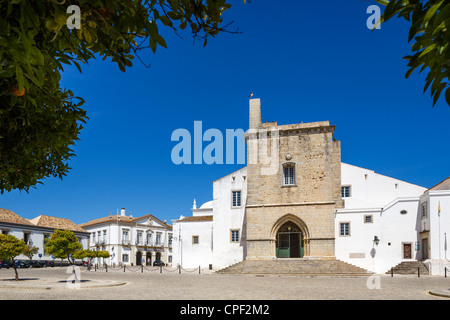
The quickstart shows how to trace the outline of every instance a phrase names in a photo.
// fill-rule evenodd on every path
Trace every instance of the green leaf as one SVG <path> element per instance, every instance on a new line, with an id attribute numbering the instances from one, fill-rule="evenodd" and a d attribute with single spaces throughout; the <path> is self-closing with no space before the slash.
<path id="1" fill-rule="evenodd" d="M 431 51 L 436 47 L 436 44 L 433 44 L 427 47 L 420 53 L 419 58 L 425 55 Z"/>
<path id="2" fill-rule="evenodd" d="M 446 101 L 450 108 L 450 87 L 448 87 L 445 92 L 445 97 Z"/>
<path id="3" fill-rule="evenodd" d="M 387 6 L 389 4 L 389 0 L 377 0 L 375 1 L 385 6 Z"/>
<path id="4" fill-rule="evenodd" d="M 16 65 L 16 79 L 18 83 L 18 88 L 20 92 L 24 87 L 24 81 L 23 72 L 22 68 L 18 65 Z"/>
<path id="5" fill-rule="evenodd" d="M 172 22 L 168 17 L 164 16 L 160 16 L 159 18 L 163 24 L 167 26 L 172 27 Z"/>
<path id="6" fill-rule="evenodd" d="M 416 68 L 410 68 L 405 75 L 405 78 L 409 78 L 409 77 Z"/>
<path id="7" fill-rule="evenodd" d="M 157 44 L 154 38 L 152 36 L 149 40 L 149 44 L 151 49 L 154 54 L 156 51 Z"/>
<path id="8" fill-rule="evenodd" d="M 165 48 L 167 48 L 166 42 L 165 41 L 163 37 L 158 34 L 155 39 L 158 44 Z"/>
<path id="9" fill-rule="evenodd" d="M 85 42 L 91 43 L 92 41 L 92 36 L 90 32 L 87 28 L 85 28 L 83 33 L 84 39 L 87 41 Z"/>
<path id="10" fill-rule="evenodd" d="M 424 24 L 430 20 L 434 15 L 437 11 L 444 1 L 445 0 L 441 0 L 441 1 L 436 4 L 435 4 L 430 8 L 428 10 L 424 18 L 423 23 Z"/>

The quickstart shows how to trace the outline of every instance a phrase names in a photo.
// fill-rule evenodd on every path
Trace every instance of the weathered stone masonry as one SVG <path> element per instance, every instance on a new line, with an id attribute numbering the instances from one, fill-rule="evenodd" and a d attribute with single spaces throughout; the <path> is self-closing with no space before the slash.
<path id="1" fill-rule="evenodd" d="M 334 257 L 334 209 L 343 206 L 340 192 L 341 188 L 340 159 L 340 142 L 333 139 L 334 127 L 327 121 L 277 126 L 276 122 L 261 124 L 260 99 L 250 99 L 250 109 L 249 130 L 246 135 L 248 150 L 247 166 L 248 174 L 246 215 L 247 243 L 247 259 L 272 259 L 276 257 L 275 250 L 276 234 L 283 222 L 292 221 L 301 228 L 303 235 L 304 257 Z M 286 162 L 295 167 L 295 186 L 283 186 L 283 166 Z M 267 158 L 260 156 L 263 145 L 267 145 Z"/>

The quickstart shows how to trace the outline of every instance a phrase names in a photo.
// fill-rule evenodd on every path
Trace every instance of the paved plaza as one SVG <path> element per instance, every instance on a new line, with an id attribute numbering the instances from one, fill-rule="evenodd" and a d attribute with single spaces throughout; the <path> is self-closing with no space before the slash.
<path id="1" fill-rule="evenodd" d="M 0 300 L 170 300 L 393 300 L 450 300 L 450 278 L 426 276 L 419 276 L 383 275 L 370 278 L 366 277 L 297 276 L 277 276 L 216 274 L 204 271 L 200 274 L 196 271 L 180 273 L 173 269 L 164 269 L 162 273 L 156 268 L 142 270 L 138 267 L 124 269 L 89 271 L 83 266 L 75 276 L 66 266 L 41 269 L 19 269 L 20 281 L 14 281 L 14 269 L 0 269 Z M 77 275 L 79 281 L 73 281 Z M 442 297 L 435 295 L 442 293 Z"/>

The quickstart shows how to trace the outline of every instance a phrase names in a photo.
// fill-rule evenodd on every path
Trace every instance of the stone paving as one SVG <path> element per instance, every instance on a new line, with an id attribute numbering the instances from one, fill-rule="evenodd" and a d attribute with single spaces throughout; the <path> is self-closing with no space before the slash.
<path id="1" fill-rule="evenodd" d="M 81 282 L 72 282 L 74 275 L 65 267 L 40 269 L 19 269 L 20 281 L 14 281 L 14 269 L 0 269 L 0 300 L 450 300 L 450 278 L 426 276 L 421 276 L 377 275 L 373 278 L 363 277 L 299 276 L 284 275 L 280 276 L 236 275 L 191 272 L 187 273 L 150 271 L 141 272 L 138 268 L 124 270 L 118 269 L 105 272 L 105 270 L 89 271 L 82 267 L 78 277 Z M 444 296 L 433 295 L 428 292 L 444 293 Z"/>

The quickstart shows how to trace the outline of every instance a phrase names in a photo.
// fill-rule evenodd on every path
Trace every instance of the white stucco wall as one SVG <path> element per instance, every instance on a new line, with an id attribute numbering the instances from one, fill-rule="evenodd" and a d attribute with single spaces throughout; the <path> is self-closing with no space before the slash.
<path id="1" fill-rule="evenodd" d="M 351 186 L 351 196 L 345 199 L 345 208 L 366 208 L 383 207 L 395 199 L 405 197 L 416 197 L 423 193 L 427 189 L 416 185 L 376 173 L 372 170 L 362 168 L 341 162 L 341 186 Z"/>
<path id="2" fill-rule="evenodd" d="M 432 274 L 435 275 L 444 275 L 444 268 L 447 268 L 447 274 L 450 274 L 450 242 L 450 190 L 432 190 L 421 196 L 421 204 L 426 200 L 428 209 L 427 216 L 426 218 L 421 220 L 422 224 L 424 221 L 429 227 L 429 237 L 428 241 L 429 249 L 429 259 L 426 261 L 430 263 Z M 440 203 L 440 213 L 437 212 Z"/>
<path id="3" fill-rule="evenodd" d="M 412 260 L 416 260 L 419 256 L 415 245 L 418 240 L 417 223 L 417 218 L 419 198 L 403 198 L 397 199 L 383 209 L 361 209 L 357 210 L 345 209 L 337 210 L 335 222 L 336 238 L 336 258 L 377 273 L 385 273 L 392 267 L 403 261 Z M 350 236 L 340 236 L 340 222 L 350 222 Z M 403 254 L 403 243 L 411 243 L 411 259 L 404 259 Z M 372 223 L 365 223 L 364 217 L 371 214 L 373 218 Z M 374 245 L 374 239 L 376 235 L 379 240 L 379 245 Z M 407 214 L 401 214 L 401 210 L 406 210 Z"/>
<path id="4" fill-rule="evenodd" d="M 245 210 L 247 191 L 247 169 L 243 168 L 224 177 L 213 182 L 214 214 L 213 226 L 214 242 L 213 269 L 220 269 L 244 260 L 246 241 L 245 234 Z M 241 191 L 241 206 L 238 208 L 232 208 L 232 191 Z M 239 230 L 240 237 L 240 241 L 236 243 L 231 241 L 231 230 Z"/>
<path id="5" fill-rule="evenodd" d="M 172 266 L 180 266 L 185 269 L 189 268 L 191 269 L 201 267 L 202 269 L 209 268 L 209 264 L 212 264 L 212 229 L 213 225 L 212 221 L 195 221 L 179 222 L 173 221 L 173 257 Z M 193 244 L 193 236 L 198 236 L 198 244 Z"/>
<path id="6" fill-rule="evenodd" d="M 373 171 L 342 163 L 342 186 L 351 185 L 351 196 L 345 199 L 345 208 L 336 210 L 335 228 L 336 232 L 335 250 L 336 258 L 377 273 L 384 273 L 392 267 L 405 260 L 403 254 L 403 243 L 411 243 L 411 261 L 420 258 L 420 252 L 416 251 L 416 244 L 419 240 L 419 197 L 427 190 L 425 188 L 396 179 L 378 174 Z M 350 222 L 350 236 L 344 237 L 340 235 L 340 222 Z M 373 223 L 364 223 L 364 215 L 373 215 Z M 376 235 L 380 240 L 379 244 L 375 245 L 373 240 Z M 401 210 L 406 210 L 408 214 L 401 214 Z"/>

